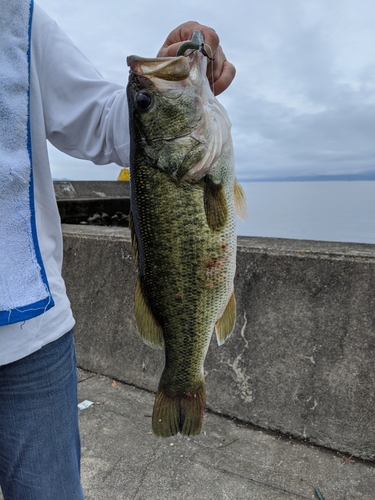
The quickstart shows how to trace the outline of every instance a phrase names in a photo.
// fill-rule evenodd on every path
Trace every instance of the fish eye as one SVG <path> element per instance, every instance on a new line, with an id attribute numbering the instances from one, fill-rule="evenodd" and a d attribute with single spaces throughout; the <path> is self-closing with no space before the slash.
<path id="1" fill-rule="evenodd" d="M 135 97 L 135 105 L 139 111 L 144 112 L 148 111 L 153 107 L 153 103 L 154 103 L 152 95 L 145 91 L 140 91 Z"/>

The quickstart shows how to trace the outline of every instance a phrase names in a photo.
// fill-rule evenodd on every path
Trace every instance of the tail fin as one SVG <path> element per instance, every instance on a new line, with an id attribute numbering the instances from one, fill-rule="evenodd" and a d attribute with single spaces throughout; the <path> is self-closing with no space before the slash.
<path id="1" fill-rule="evenodd" d="M 156 396 L 153 413 L 152 422 L 152 428 L 155 435 L 162 437 L 169 437 L 178 433 L 187 436 L 196 435 L 200 433 L 202 428 L 205 405 L 205 388 L 203 380 L 197 390 L 193 393 L 186 393 L 173 397 L 167 395 L 160 387 Z"/>

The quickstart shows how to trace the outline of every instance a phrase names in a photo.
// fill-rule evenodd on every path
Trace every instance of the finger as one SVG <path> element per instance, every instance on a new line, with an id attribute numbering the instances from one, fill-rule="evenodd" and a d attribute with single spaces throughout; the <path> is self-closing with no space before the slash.
<path id="1" fill-rule="evenodd" d="M 222 72 L 223 67 L 224 63 L 226 60 L 226 58 L 220 46 L 219 46 L 214 58 L 214 60 L 209 63 L 207 67 L 207 76 L 211 84 L 217 80 L 218 80 Z"/>
<path id="2" fill-rule="evenodd" d="M 215 80 L 213 84 L 211 84 L 211 88 L 214 94 L 218 95 L 228 88 L 235 76 L 236 70 L 234 66 L 228 61 L 224 61 L 222 68 L 222 71 L 219 77 Z"/>
<path id="3" fill-rule="evenodd" d="M 215 56 L 215 60 L 208 65 L 207 72 L 207 76 L 209 80 L 211 87 L 216 95 L 217 95 L 224 91 L 230 84 L 234 78 L 236 70 L 234 66 L 227 60 L 225 55 L 220 45 Z"/>

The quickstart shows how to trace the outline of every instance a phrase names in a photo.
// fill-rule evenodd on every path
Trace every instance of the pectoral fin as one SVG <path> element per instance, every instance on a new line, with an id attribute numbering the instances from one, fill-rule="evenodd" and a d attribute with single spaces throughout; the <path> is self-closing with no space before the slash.
<path id="1" fill-rule="evenodd" d="M 244 222 L 247 218 L 247 214 L 246 197 L 243 190 L 241 186 L 238 182 L 239 181 L 235 180 L 234 189 L 234 196 L 235 210 L 240 219 Z"/>
<path id="2" fill-rule="evenodd" d="M 135 286 L 134 304 L 134 311 L 137 328 L 139 334 L 145 343 L 151 347 L 156 348 L 162 348 L 163 344 L 163 334 L 162 329 L 154 317 L 144 296 L 141 286 L 139 277 Z"/>
<path id="3" fill-rule="evenodd" d="M 234 293 L 233 291 L 225 309 L 220 319 L 216 322 L 215 327 L 216 334 L 217 340 L 219 346 L 224 344 L 225 340 L 229 337 L 233 330 L 235 325 L 236 313 L 236 302 Z"/>
<path id="4" fill-rule="evenodd" d="M 223 185 L 214 183 L 210 177 L 211 176 L 206 176 L 205 182 L 204 201 L 205 212 L 208 225 L 212 231 L 221 231 L 225 226 L 228 219 L 228 209 L 226 197 L 224 192 Z"/>

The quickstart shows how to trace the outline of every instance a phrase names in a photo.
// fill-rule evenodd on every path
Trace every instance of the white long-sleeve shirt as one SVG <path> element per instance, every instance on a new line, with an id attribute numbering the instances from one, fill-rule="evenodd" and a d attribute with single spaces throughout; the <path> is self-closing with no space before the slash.
<path id="1" fill-rule="evenodd" d="M 60 150 L 72 156 L 89 160 L 97 164 L 115 163 L 127 167 L 129 148 L 128 113 L 126 91 L 123 87 L 104 80 L 98 72 L 57 25 L 39 6 L 35 5 L 32 22 L 30 68 L 30 112 L 36 222 L 39 244 L 51 292 L 56 305 L 43 314 L 27 321 L 0 327 L 0 366 L 22 358 L 64 335 L 74 326 L 74 320 L 61 274 L 62 262 L 62 234 L 47 151 L 47 139 Z"/>

